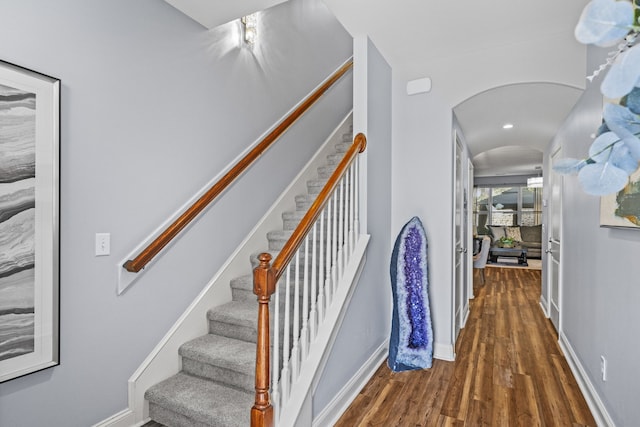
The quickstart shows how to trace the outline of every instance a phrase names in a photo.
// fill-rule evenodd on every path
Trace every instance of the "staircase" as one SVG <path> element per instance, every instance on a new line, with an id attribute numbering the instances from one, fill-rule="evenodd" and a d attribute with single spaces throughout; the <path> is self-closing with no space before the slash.
<path id="1" fill-rule="evenodd" d="M 153 386 L 146 391 L 145 398 L 149 404 L 149 414 L 152 420 L 165 425 L 183 427 L 214 426 L 229 427 L 250 425 L 250 410 L 254 403 L 255 383 L 255 360 L 257 332 L 257 304 L 253 289 L 252 267 L 257 266 L 257 256 L 265 250 L 254 252 L 247 264 L 247 274 L 230 281 L 232 301 L 209 310 L 207 314 L 208 333 L 183 344 L 179 350 L 183 369 L 175 375 Z M 334 145 L 334 153 L 327 156 L 325 165 L 317 168 L 317 178 L 307 181 L 307 193 L 295 197 L 296 211 L 282 212 L 282 229 L 270 231 L 267 235 L 269 253 L 274 257 L 286 242 L 313 202 L 353 141 L 351 126 L 350 131 L 342 135 Z M 279 337 L 284 334 L 280 325 Z M 277 292 L 284 293 L 282 285 Z M 285 311 L 280 302 L 280 312 Z"/>

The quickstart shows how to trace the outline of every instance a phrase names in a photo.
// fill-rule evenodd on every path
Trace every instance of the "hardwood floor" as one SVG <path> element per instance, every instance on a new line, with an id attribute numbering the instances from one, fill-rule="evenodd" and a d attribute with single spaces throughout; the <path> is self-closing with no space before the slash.
<path id="1" fill-rule="evenodd" d="M 544 317 L 539 304 L 541 271 L 499 268 L 485 270 L 486 282 L 484 286 L 474 285 L 475 299 L 471 301 L 471 314 L 458 339 L 455 362 L 435 360 L 432 369 L 397 373 L 391 372 L 385 362 L 376 373 L 336 424 L 337 427 L 368 426 L 570 426 L 597 426 L 557 343 L 557 335 L 550 322 Z M 479 284 L 478 275 L 474 283 Z"/>

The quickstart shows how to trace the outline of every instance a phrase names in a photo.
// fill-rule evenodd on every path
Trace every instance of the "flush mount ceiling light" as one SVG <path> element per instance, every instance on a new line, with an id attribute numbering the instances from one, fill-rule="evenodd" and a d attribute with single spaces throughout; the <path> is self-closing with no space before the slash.
<path id="1" fill-rule="evenodd" d="M 241 22 L 243 26 L 243 38 L 246 44 L 252 46 L 256 43 L 258 35 L 257 31 L 258 17 L 258 13 L 254 13 L 242 17 Z"/>
<path id="2" fill-rule="evenodd" d="M 511 123 L 506 123 L 501 127 L 504 129 L 511 129 L 515 126 Z"/>
<path id="3" fill-rule="evenodd" d="M 531 177 L 527 179 L 527 187 L 532 188 L 539 188 L 543 187 L 543 177 Z"/>

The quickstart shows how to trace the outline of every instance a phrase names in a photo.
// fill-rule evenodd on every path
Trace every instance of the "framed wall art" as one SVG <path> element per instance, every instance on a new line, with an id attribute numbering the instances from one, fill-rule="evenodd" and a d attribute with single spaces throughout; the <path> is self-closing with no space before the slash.
<path id="1" fill-rule="evenodd" d="M 0 60 L 0 383 L 40 370 L 59 364 L 59 158 L 60 136 L 60 80 Z"/>
<path id="2" fill-rule="evenodd" d="M 629 176 L 629 182 L 624 188 L 617 193 L 601 197 L 600 222 L 600 226 L 611 227 L 633 228 L 640 229 L 640 169 Z"/>

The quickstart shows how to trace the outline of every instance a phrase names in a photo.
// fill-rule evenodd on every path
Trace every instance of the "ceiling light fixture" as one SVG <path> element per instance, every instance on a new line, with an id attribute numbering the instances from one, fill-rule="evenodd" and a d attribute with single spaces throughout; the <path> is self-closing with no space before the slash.
<path id="1" fill-rule="evenodd" d="M 247 45 L 252 46 L 256 43 L 258 35 L 257 28 L 258 21 L 258 17 L 257 13 L 253 13 L 242 17 L 241 22 L 243 26 L 243 39 Z"/>
<path id="2" fill-rule="evenodd" d="M 503 129 L 511 129 L 515 126 L 514 125 L 510 123 L 507 123 L 502 126 Z"/>
<path id="3" fill-rule="evenodd" d="M 543 187 L 543 177 L 531 177 L 527 179 L 527 187 L 532 188 L 539 188 Z"/>

